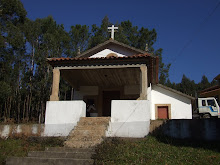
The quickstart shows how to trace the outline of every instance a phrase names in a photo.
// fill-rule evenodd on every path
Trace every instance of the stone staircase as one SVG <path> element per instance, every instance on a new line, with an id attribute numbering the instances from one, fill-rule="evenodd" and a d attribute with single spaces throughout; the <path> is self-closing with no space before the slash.
<path id="1" fill-rule="evenodd" d="M 67 140 L 63 143 L 66 147 L 77 148 L 88 148 L 93 147 L 99 144 L 103 141 L 103 137 L 105 137 L 105 133 L 108 125 L 109 125 L 110 117 L 81 117 L 80 120 L 75 128 L 70 133 Z"/>
<path id="2" fill-rule="evenodd" d="M 92 154 L 94 154 L 94 147 L 99 144 L 103 141 L 103 137 L 105 137 L 105 133 L 111 117 L 93 117 L 85 118 L 87 117 L 82 117 L 75 128 L 70 133 L 67 139 L 64 143 L 65 147 L 48 148 L 44 151 L 33 151 L 28 153 L 28 157 L 9 157 L 6 161 L 6 165 L 74 165 L 90 165 L 95 162 L 91 159 Z"/>
<path id="3" fill-rule="evenodd" d="M 92 154 L 94 154 L 94 150 L 92 149 L 86 148 L 88 149 L 78 148 L 69 148 L 61 147 L 55 148 L 51 147 L 53 148 L 46 148 L 46 150 L 44 151 L 33 151 L 28 153 L 28 157 L 13 157 L 7 158 L 6 163 L 6 165 L 74 165 L 91 165 L 95 162 L 91 159 Z"/>

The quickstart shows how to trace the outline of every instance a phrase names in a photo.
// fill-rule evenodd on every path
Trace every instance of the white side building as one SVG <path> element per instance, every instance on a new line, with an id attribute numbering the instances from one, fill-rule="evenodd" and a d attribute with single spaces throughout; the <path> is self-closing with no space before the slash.
<path id="1" fill-rule="evenodd" d="M 172 89 L 160 84 L 153 84 L 151 88 L 151 94 L 150 98 L 151 106 L 151 120 L 160 119 L 162 118 L 167 119 L 192 119 L 192 107 L 191 102 L 194 98 L 190 96 L 180 92 Z"/>

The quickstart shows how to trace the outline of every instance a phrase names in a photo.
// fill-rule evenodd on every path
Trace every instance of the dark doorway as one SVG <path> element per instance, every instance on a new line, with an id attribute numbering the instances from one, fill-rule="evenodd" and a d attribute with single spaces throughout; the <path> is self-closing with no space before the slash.
<path id="1" fill-rule="evenodd" d="M 102 115 L 105 116 L 111 116 L 111 101 L 114 100 L 119 100 L 120 98 L 120 91 L 103 91 L 103 106 Z"/>
<path id="2" fill-rule="evenodd" d="M 158 106 L 158 119 L 168 119 L 168 106 Z"/>
<path id="3" fill-rule="evenodd" d="M 86 117 L 91 117 L 90 114 L 91 113 L 90 106 L 95 106 L 94 103 L 95 103 L 94 99 L 87 99 L 86 104 Z"/>

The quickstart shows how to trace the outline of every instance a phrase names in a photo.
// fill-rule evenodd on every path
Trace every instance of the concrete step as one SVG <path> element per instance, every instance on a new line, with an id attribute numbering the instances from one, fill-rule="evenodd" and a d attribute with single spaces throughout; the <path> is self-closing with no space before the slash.
<path id="1" fill-rule="evenodd" d="M 87 141 L 91 141 L 102 140 L 103 138 L 104 137 L 99 135 L 95 136 L 89 136 L 87 135 L 85 136 L 72 134 L 72 135 L 69 136 L 68 140 L 73 140 L 80 141 L 78 140 Z"/>
<path id="2" fill-rule="evenodd" d="M 92 140 L 86 140 L 88 139 L 84 140 L 80 140 L 70 139 L 64 143 L 65 145 L 65 146 L 70 147 L 74 148 L 72 147 L 74 146 L 70 145 L 72 146 L 66 145 L 67 144 L 73 144 L 76 145 L 74 144 L 81 146 L 80 148 L 89 148 L 93 146 L 96 146 L 96 144 L 100 144 L 103 140 L 104 139 Z M 85 144 L 85 147 L 83 147 L 83 144 Z M 74 147 L 75 148 L 76 148 L 78 147 Z"/>
<path id="3" fill-rule="evenodd" d="M 78 121 L 78 125 L 106 125 L 104 126 L 108 125 L 109 121 L 110 121 L 110 117 L 91 117 L 93 118 L 85 117 L 81 117 L 79 123 Z"/>
<path id="4" fill-rule="evenodd" d="M 78 135 L 83 136 L 97 136 L 97 135 L 101 136 L 105 136 L 106 130 L 99 129 L 101 130 L 75 130 L 69 134 L 70 137 L 74 135 L 77 135 L 80 136 Z"/>
<path id="5" fill-rule="evenodd" d="M 33 151 L 28 153 L 28 157 L 33 157 L 48 158 L 67 158 L 82 159 L 90 159 L 93 153 L 91 152 L 69 152 L 63 151 L 65 152 L 49 151 Z"/>
<path id="6" fill-rule="evenodd" d="M 91 159 L 81 159 L 63 158 L 48 158 L 30 157 L 22 157 L 24 158 L 18 157 L 10 157 L 12 158 L 7 158 L 6 163 L 6 165 L 74 165 L 92 165 L 94 161 Z"/>
<path id="7" fill-rule="evenodd" d="M 101 129 L 105 130 L 107 127 L 106 123 L 104 126 L 104 124 L 102 125 L 83 125 L 79 123 L 78 124 L 74 129 L 75 130 L 92 130 Z"/>
<path id="8" fill-rule="evenodd" d="M 87 148 L 94 147 L 102 142 L 104 140 L 90 141 L 83 141 L 79 140 L 81 141 L 69 140 L 65 142 L 64 141 L 64 145 L 68 147 L 75 148 Z"/>
<path id="9" fill-rule="evenodd" d="M 49 151 L 64 152 L 73 152 L 77 153 L 80 152 L 78 153 L 87 152 L 92 152 L 93 154 L 94 150 L 93 148 L 76 148 L 62 147 L 48 147 L 44 149 L 46 150 L 44 151 Z"/>
<path id="10" fill-rule="evenodd" d="M 111 117 L 82 117 L 81 116 L 80 121 L 110 121 Z"/>
<path id="11" fill-rule="evenodd" d="M 109 123 L 110 122 L 102 121 L 80 121 L 80 123 L 79 121 L 77 125 L 80 126 L 88 126 L 92 125 L 96 126 L 101 125 L 107 126 Z"/>
<path id="12" fill-rule="evenodd" d="M 75 148 L 88 148 L 93 147 L 99 144 L 103 141 L 103 136 L 104 138 L 106 134 L 106 130 L 110 120 L 110 117 L 81 117 L 80 120 L 74 130 L 72 130 L 68 137 L 67 141 L 63 142 L 66 147 Z"/>

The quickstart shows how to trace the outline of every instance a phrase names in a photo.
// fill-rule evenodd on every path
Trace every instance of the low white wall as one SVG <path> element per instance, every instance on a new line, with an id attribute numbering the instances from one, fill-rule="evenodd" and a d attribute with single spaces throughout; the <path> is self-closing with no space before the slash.
<path id="1" fill-rule="evenodd" d="M 86 104 L 83 102 L 85 101 L 48 101 L 46 106 L 45 123 L 45 127 L 44 136 L 68 136 L 69 132 L 75 127 L 80 118 L 81 117 L 85 117 L 86 115 Z"/>
<path id="2" fill-rule="evenodd" d="M 113 100 L 111 104 L 111 121 L 107 130 L 106 135 L 108 137 L 134 137 L 139 138 L 144 137 L 149 133 L 150 117 L 150 105 L 149 101 L 145 100 Z"/>
<path id="3" fill-rule="evenodd" d="M 161 87 L 154 85 L 152 86 L 151 95 L 151 119 L 154 120 L 155 120 L 155 104 L 171 104 L 171 119 L 192 119 L 192 115 L 191 100 L 188 98 L 171 91 L 165 89 Z"/>

